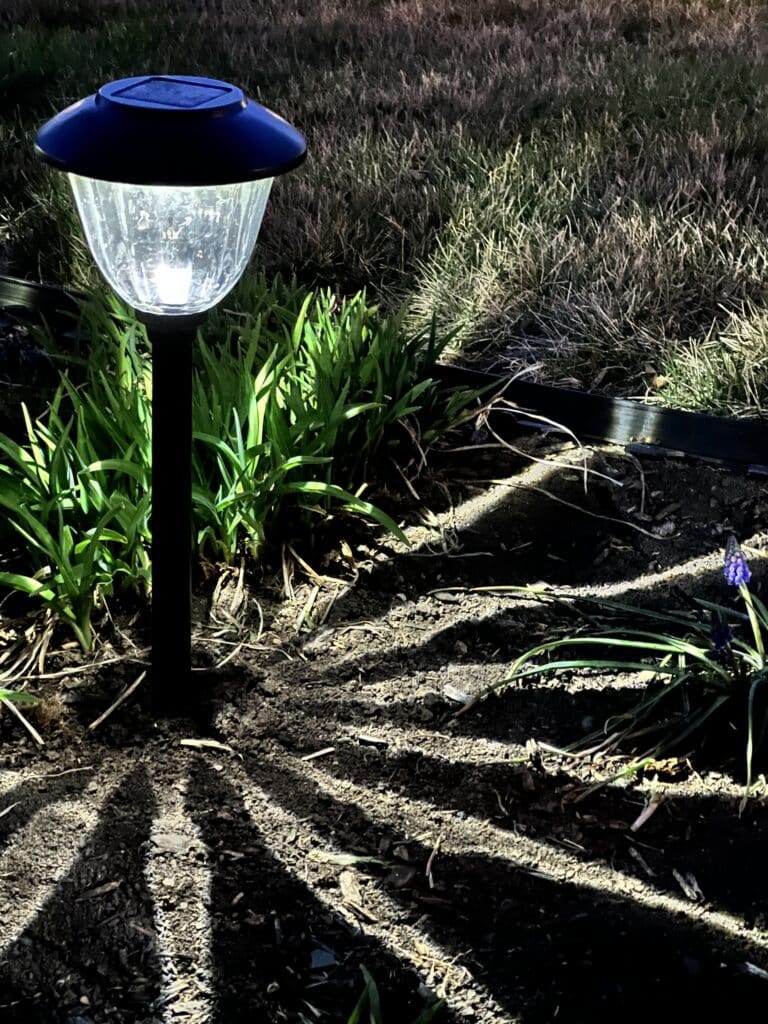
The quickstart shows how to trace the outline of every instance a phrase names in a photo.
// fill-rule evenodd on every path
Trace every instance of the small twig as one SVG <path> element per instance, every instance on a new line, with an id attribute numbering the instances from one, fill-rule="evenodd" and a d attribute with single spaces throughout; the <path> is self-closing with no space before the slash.
<path id="1" fill-rule="evenodd" d="M 20 801 L 16 801 L 5 808 L 0 812 L 0 818 L 1 818 L 10 813 L 14 808 L 20 804 Z"/>
<path id="2" fill-rule="evenodd" d="M 143 663 L 141 659 L 133 655 L 123 655 L 79 666 L 75 666 L 55 672 L 42 674 L 32 673 L 15 676 L 10 679 L 2 678 L 3 682 L 39 681 L 56 679 L 72 675 L 77 675 L 96 670 L 104 666 L 125 661 Z M 149 653 L 149 647 L 138 651 L 139 654 Z"/>
<path id="3" fill-rule="evenodd" d="M 470 451 L 474 453 L 480 450 L 490 449 L 495 450 L 503 449 L 507 447 L 507 443 L 497 443 L 487 443 L 463 445 L 452 447 L 441 447 L 439 450 L 440 454 L 447 454 L 460 453 Z"/>
<path id="4" fill-rule="evenodd" d="M 213 671 L 217 671 L 221 669 L 241 651 L 244 645 L 242 642 L 236 644 L 231 651 L 213 666 Z"/>
<path id="5" fill-rule="evenodd" d="M 93 770 L 93 766 L 85 766 L 73 768 L 50 774 L 40 775 L 34 775 L 28 776 L 24 781 L 36 781 L 54 779 L 73 773 Z"/>
<path id="6" fill-rule="evenodd" d="M 229 745 L 213 739 L 182 738 L 178 743 L 182 746 L 203 750 L 218 750 L 242 757 Z"/>
<path id="7" fill-rule="evenodd" d="M 704 899 L 703 894 L 695 877 L 689 872 L 684 875 L 675 868 L 672 868 L 672 874 L 686 897 L 693 902 L 697 902 Z"/>
<path id="8" fill-rule="evenodd" d="M 586 493 L 588 475 L 593 475 L 610 483 L 615 486 L 622 487 L 622 482 L 616 480 L 608 475 L 593 469 L 587 465 L 587 450 L 574 433 L 567 428 L 544 416 L 526 412 L 524 414 L 530 418 L 555 427 L 570 436 L 581 453 L 582 466 L 581 471 L 584 477 L 584 488 Z M 494 410 L 490 409 L 482 416 L 483 424 L 499 444 L 517 454 L 536 463 L 566 469 L 579 469 L 576 464 L 544 459 L 534 455 L 507 442 L 496 433 L 488 421 L 488 412 Z M 501 404 L 513 407 L 513 411 L 524 412 L 518 408 L 514 410 L 514 403 L 505 402 Z"/>
<path id="9" fill-rule="evenodd" d="M 211 606 L 210 619 L 217 624 L 228 624 L 239 631 L 243 623 L 237 617 L 242 608 L 245 598 L 245 588 L 244 583 L 245 563 L 242 559 L 239 568 L 229 567 L 219 574 L 211 599 Z M 234 591 L 229 598 L 228 608 L 221 606 L 223 590 L 234 579 L 235 581 Z"/>
<path id="10" fill-rule="evenodd" d="M 293 660 L 288 652 L 279 647 L 263 644 L 249 643 L 242 641 L 230 640 L 222 638 L 208 637 L 196 633 L 192 638 L 193 642 L 201 642 L 207 645 L 214 644 L 224 645 L 236 647 L 239 650 L 244 649 L 262 652 L 282 654 L 288 661 Z M 193 667 L 192 671 L 209 671 L 208 667 Z"/>
<path id="11" fill-rule="evenodd" d="M 639 473 L 641 489 L 639 511 L 641 517 L 645 515 L 646 497 L 647 489 L 645 471 L 639 459 L 631 453 L 627 452 L 626 454 Z"/>
<path id="12" fill-rule="evenodd" d="M 88 731 L 93 731 L 101 724 L 126 700 L 132 695 L 147 675 L 147 670 L 143 670 L 137 678 L 113 703 L 107 710 L 88 726 Z"/>
<path id="13" fill-rule="evenodd" d="M 324 626 L 337 600 L 347 594 L 350 588 L 345 589 L 336 589 L 330 596 L 323 606 L 321 604 L 322 610 L 317 621 L 316 626 Z"/>
<path id="14" fill-rule="evenodd" d="M 389 459 L 411 495 L 416 501 L 421 501 L 422 499 L 395 459 Z"/>
<path id="15" fill-rule="evenodd" d="M 347 586 L 347 581 L 343 580 L 316 572 L 294 549 L 291 545 L 286 545 L 287 549 L 296 562 L 301 566 L 310 578 L 316 583 L 324 583 L 341 587 Z"/>
<path id="16" fill-rule="evenodd" d="M 51 625 L 44 631 L 42 642 L 40 646 L 38 658 L 38 672 L 42 674 L 45 668 L 45 660 L 48 649 L 53 633 L 53 626 Z"/>
<path id="17" fill-rule="evenodd" d="M 635 847 L 631 846 L 630 845 L 629 850 L 630 855 L 634 858 L 649 877 L 654 877 L 655 873 L 647 862 Z"/>
<path id="18" fill-rule="evenodd" d="M 282 574 L 283 582 L 283 595 L 288 600 L 293 601 L 295 597 L 292 584 L 292 580 L 293 572 L 286 553 L 286 545 L 283 544 L 281 554 Z"/>
<path id="19" fill-rule="evenodd" d="M 422 446 L 420 433 L 410 425 L 407 419 L 399 420 L 396 425 L 400 427 L 407 433 L 412 444 L 418 453 L 420 462 L 416 470 L 416 476 L 418 477 L 422 470 L 427 464 L 427 454 Z M 428 444 L 427 450 L 430 448 Z"/>
<path id="20" fill-rule="evenodd" d="M 439 851 L 442 840 L 442 834 L 439 834 L 434 844 L 428 859 L 425 871 L 425 876 L 428 878 L 430 889 L 434 888 L 434 881 L 432 873 L 433 862 Z"/>
<path id="21" fill-rule="evenodd" d="M 39 648 L 39 640 L 29 649 L 29 641 L 27 641 L 27 647 L 23 648 L 21 652 L 13 664 L 0 675 L 0 681 L 7 683 L 11 682 L 15 683 L 20 679 L 25 678 L 26 671 L 34 664 Z"/>
<path id="22" fill-rule="evenodd" d="M 648 802 L 630 827 L 630 831 L 636 832 L 645 824 L 661 805 L 661 800 L 656 799 Z"/>
<path id="23" fill-rule="evenodd" d="M 314 583 L 307 600 L 298 616 L 294 625 L 294 632 L 299 633 L 302 627 L 308 619 L 314 606 L 320 590 L 320 584 Z"/>
<path id="24" fill-rule="evenodd" d="M 538 741 L 538 747 L 545 752 L 552 753 L 559 756 L 576 759 L 582 759 L 588 755 L 592 751 L 572 751 L 554 746 L 544 742 Z"/>
<path id="25" fill-rule="evenodd" d="M 598 514 L 576 504 L 570 502 L 541 487 L 529 484 L 525 484 L 508 480 L 492 479 L 474 479 L 465 482 L 472 483 L 486 483 L 495 485 L 534 491 L 540 493 L 554 501 L 584 514 L 591 518 L 614 523 L 634 530 L 657 541 L 667 541 L 675 538 L 672 536 L 664 536 L 645 529 L 629 521 L 615 517 Z"/>
<path id="26" fill-rule="evenodd" d="M 245 559 L 243 558 L 240 563 L 237 579 L 236 589 L 231 601 L 229 610 L 233 618 L 239 612 L 245 598 L 244 578 L 245 568 Z"/>
<path id="27" fill-rule="evenodd" d="M 15 715 L 36 743 L 41 747 L 45 745 L 43 739 L 31 723 L 25 717 L 14 703 L 14 702 L 3 699 L 0 703 Z"/>
<path id="28" fill-rule="evenodd" d="M 508 816 L 509 812 L 505 806 L 498 791 L 495 787 L 491 787 L 494 794 L 495 795 L 501 811 L 504 816 Z"/>
<path id="29" fill-rule="evenodd" d="M 310 761 L 319 758 L 335 751 L 335 746 L 330 746 L 311 753 L 300 758 L 301 761 Z"/>
<path id="30" fill-rule="evenodd" d="M 254 602 L 258 612 L 259 618 L 259 625 L 254 642 L 258 642 L 263 634 L 264 628 L 264 614 L 260 601 L 256 600 Z"/>

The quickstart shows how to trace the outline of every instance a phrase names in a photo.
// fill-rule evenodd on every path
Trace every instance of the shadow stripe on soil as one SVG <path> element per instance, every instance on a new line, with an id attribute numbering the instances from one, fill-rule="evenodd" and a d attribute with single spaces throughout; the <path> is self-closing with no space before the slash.
<path id="1" fill-rule="evenodd" d="M 382 796 L 344 783 L 316 786 L 320 773 L 312 770 L 310 780 L 284 758 L 276 757 L 270 767 L 249 757 L 246 770 L 272 797 L 297 816 L 309 816 L 339 849 L 365 856 L 380 856 L 383 842 L 389 851 L 404 845 L 409 851 L 408 863 L 399 868 L 421 876 L 439 834 L 445 839 L 434 869 L 439 884 L 435 891 L 416 881 L 417 894 L 392 888 L 392 898 L 425 930 L 464 954 L 512 1014 L 521 1004 L 531 1008 L 521 1020 L 550 1024 L 554 1017 L 580 1024 L 587 1020 L 613 1020 L 619 1010 L 624 1020 L 661 1019 L 670 991 L 682 995 L 687 1009 L 708 1014 L 712 1008 L 746 1010 L 763 987 L 744 964 L 766 962 L 764 936 L 747 935 L 739 923 L 722 914 L 682 905 L 682 901 L 647 891 L 649 887 L 594 865 L 587 882 L 576 881 L 575 859 L 479 824 L 470 840 L 466 830 L 414 802 L 403 800 L 407 813 L 392 814 L 392 800 L 383 813 L 377 803 Z M 380 889 L 381 868 L 360 867 Z M 730 949 L 731 963 L 722 968 L 716 945 Z M 478 844 L 477 831 L 487 840 Z"/>
<path id="2" fill-rule="evenodd" d="M 381 805 L 403 827 L 418 835 L 420 828 L 429 826 L 435 835 L 446 834 L 447 847 L 455 844 L 462 850 L 477 851 L 481 854 L 514 860 L 518 866 L 537 872 L 544 870 L 556 881 L 568 882 L 580 862 L 580 858 L 550 845 L 500 828 L 484 820 L 449 812 L 442 812 L 425 801 L 389 792 L 385 786 L 377 795 L 376 805 Z M 714 929 L 740 940 L 749 928 L 729 913 L 708 909 L 656 890 L 643 881 L 598 863 L 589 866 L 596 893 L 612 892 L 634 899 L 641 898 L 649 907 L 704 922 Z M 332 799 L 351 807 L 342 794 L 354 801 L 357 806 L 373 806 L 370 797 L 371 791 L 348 780 L 336 780 L 333 775 L 309 762 L 302 767 L 319 789 Z M 749 935 L 749 942 L 768 952 L 768 935 L 757 933 Z M 384 826 L 388 825 L 386 813 L 376 810 L 375 820 Z M 290 758 L 276 759 L 290 770 Z"/>
<path id="3" fill-rule="evenodd" d="M 17 921 L 12 942 L 4 949 L 0 963 L 1 1014 L 4 1024 L 50 1024 L 87 1018 L 92 1005 L 110 1020 L 130 1024 L 155 1020 L 150 1006 L 161 989 L 152 918 L 152 900 L 143 873 L 143 844 L 147 841 L 155 809 L 146 770 L 139 767 L 107 792 L 99 791 L 89 803 L 63 804 L 68 813 L 61 817 L 55 804 L 39 814 L 17 835 L 18 847 L 7 850 L 2 864 L 5 868 L 12 853 L 15 866 L 11 879 L 4 878 L 4 913 L 20 899 L 35 900 L 25 922 Z"/>
<path id="4" fill-rule="evenodd" d="M 326 800 L 338 804 L 338 810 L 353 816 L 361 814 L 360 808 L 365 806 L 371 823 L 380 829 L 396 828 L 418 835 L 428 828 L 434 836 L 443 835 L 444 848 L 471 852 L 513 861 L 518 868 L 539 874 L 543 872 L 558 882 L 569 882 L 581 860 L 573 854 L 532 838 L 498 828 L 487 821 L 434 808 L 429 802 L 390 791 L 385 785 L 374 792 L 347 780 L 339 780 L 310 761 L 299 767 Z M 727 913 L 707 909 L 654 889 L 641 880 L 598 864 L 592 864 L 590 883 L 598 895 L 610 892 L 635 900 L 641 898 L 649 908 L 703 922 L 719 932 L 768 952 L 768 935 L 752 932 L 738 919 Z M 298 768 L 295 759 L 274 749 L 272 761 L 286 776 L 296 781 Z"/>
<path id="5" fill-rule="evenodd" d="M 677 895 L 680 886 L 671 871 L 694 874 L 708 903 L 738 916 L 754 928 L 757 907 L 768 905 L 768 875 L 761 869 L 768 859 L 768 804 L 752 804 L 744 815 L 737 816 L 741 793 L 735 790 L 726 796 L 679 795 L 665 801 L 638 835 L 629 831 L 649 796 L 633 788 L 607 786 L 576 806 L 571 798 L 584 789 L 584 779 L 559 769 L 553 773 L 501 762 L 471 765 L 413 752 L 388 751 L 336 743 L 333 755 L 322 760 L 323 769 L 341 781 L 351 780 L 374 791 L 383 781 L 389 791 L 413 798 L 428 798 L 436 810 L 457 811 L 480 821 L 491 821 L 496 827 L 557 843 L 573 848 L 575 839 L 588 845 L 582 860 L 598 857 L 630 878 L 642 870 L 629 850 L 637 840 L 643 843 L 643 859 L 654 872 L 653 886 Z M 624 839 L 623 847 L 615 858 L 618 838 Z M 515 817 L 522 811 L 526 824 L 521 826 Z"/>
<path id="6" fill-rule="evenodd" d="M 389 680 L 394 673 L 401 676 L 411 664 L 414 674 L 436 671 L 444 666 L 457 673 L 467 666 L 457 654 L 457 642 L 465 645 L 475 659 L 481 651 L 484 665 L 499 665 L 499 671 L 538 639 L 551 635 L 555 626 L 561 628 L 584 623 L 581 617 L 517 594 L 464 592 L 456 591 L 456 604 L 468 603 L 470 607 L 446 613 L 445 605 L 430 595 L 424 595 L 419 602 L 430 599 L 426 612 L 438 615 L 440 620 L 435 627 L 427 629 L 416 643 L 395 644 L 400 617 L 407 627 L 414 612 L 412 605 L 390 607 L 385 616 L 389 630 L 388 637 L 366 636 L 365 653 L 338 657 L 333 649 L 334 634 L 344 629 L 343 624 L 337 624 L 302 645 L 310 661 L 281 663 L 269 669 L 272 678 L 306 686 L 352 683 L 356 691 Z M 664 572 L 636 578 L 628 583 L 601 585 L 592 588 L 556 587 L 552 592 L 564 599 L 585 594 L 646 605 L 652 599 L 656 605 L 666 597 L 674 607 L 694 608 L 692 586 L 687 594 L 684 585 L 697 583 L 700 595 L 702 582 L 721 601 L 728 596 L 722 593 L 722 554 L 715 552 L 689 561 Z M 751 557 L 753 564 L 768 560 L 767 552 Z M 493 609 L 484 615 L 482 607 L 490 601 Z M 752 537 L 745 544 L 755 543 L 760 538 Z"/>
<path id="7" fill-rule="evenodd" d="M 227 768 L 229 779 L 215 773 L 203 761 L 193 769 L 187 793 L 187 810 L 210 850 L 212 870 L 212 980 L 216 993 L 216 1023 L 295 1020 L 303 1010 L 306 1019 L 315 1019 L 307 1003 L 334 1021 L 345 1019 L 344 1006 L 350 1013 L 363 984 L 356 965 L 363 963 L 371 970 L 385 993 L 384 1008 L 390 1020 L 410 1021 L 424 1004 L 416 993 L 417 983 L 377 935 L 366 934 L 355 915 L 344 908 L 340 900 L 329 899 L 326 868 L 309 860 L 304 825 L 293 815 L 270 805 L 269 795 L 256 794 L 247 777 L 233 765 Z M 321 957 L 321 963 L 313 965 L 313 958 Z M 446 1023 L 456 1019 L 448 1013 Z"/>
<path id="8" fill-rule="evenodd" d="M 175 783 L 166 778 L 154 781 L 156 813 L 152 823 L 145 861 L 145 876 L 153 897 L 154 923 L 162 965 L 163 983 L 158 1002 L 165 1024 L 210 1024 L 213 1000 L 210 909 L 211 885 L 209 856 L 199 830 L 186 812 L 188 780 L 183 771 Z"/>
<path id="9" fill-rule="evenodd" d="M 570 691 L 559 685 L 533 683 L 524 689 L 511 686 L 499 696 L 480 703 L 458 722 L 451 720 L 457 706 L 433 692 L 384 704 L 362 701 L 341 704 L 337 712 L 328 712 L 334 705 L 328 698 L 315 701 L 297 698 L 295 706 L 288 705 L 296 719 L 292 726 L 288 722 L 280 737 L 285 739 L 295 732 L 297 748 L 306 754 L 306 744 L 313 736 L 332 738 L 336 733 L 335 720 L 359 725 L 361 732 L 375 732 L 377 726 L 400 725 L 411 716 L 420 722 L 423 728 L 442 734 L 448 745 L 456 738 L 477 738 L 503 740 L 512 745 L 523 746 L 531 738 L 560 747 L 580 741 L 608 718 L 626 713 L 638 703 L 639 691 L 635 687 L 606 686 Z M 301 728 L 301 718 L 314 725 L 313 734 Z"/>

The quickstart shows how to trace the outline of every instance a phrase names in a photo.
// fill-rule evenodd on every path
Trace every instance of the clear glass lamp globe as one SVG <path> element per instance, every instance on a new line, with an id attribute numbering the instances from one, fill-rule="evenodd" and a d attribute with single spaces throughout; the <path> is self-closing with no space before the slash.
<path id="1" fill-rule="evenodd" d="M 220 185 L 190 186 L 135 185 L 68 174 L 87 242 L 102 274 L 117 294 L 137 311 L 158 315 L 187 315 L 201 313 L 213 307 L 232 289 L 244 271 L 255 245 L 272 184 L 271 178 Z"/>

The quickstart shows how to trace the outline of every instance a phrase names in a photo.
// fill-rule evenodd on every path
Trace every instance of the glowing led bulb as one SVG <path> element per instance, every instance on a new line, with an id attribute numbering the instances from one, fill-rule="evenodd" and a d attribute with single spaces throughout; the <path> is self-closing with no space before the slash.
<path id="1" fill-rule="evenodd" d="M 176 307 L 188 304 L 192 282 L 192 265 L 173 267 L 166 264 L 160 264 L 154 270 L 153 274 L 155 291 L 162 305 Z"/>
<path id="2" fill-rule="evenodd" d="M 200 313 L 214 306 L 228 293 L 240 277 L 253 251 L 273 180 L 269 178 L 223 185 L 177 186 L 127 184 L 69 174 L 76 203 L 89 247 L 105 279 L 122 298 L 137 310 L 158 315 L 179 315 Z"/>

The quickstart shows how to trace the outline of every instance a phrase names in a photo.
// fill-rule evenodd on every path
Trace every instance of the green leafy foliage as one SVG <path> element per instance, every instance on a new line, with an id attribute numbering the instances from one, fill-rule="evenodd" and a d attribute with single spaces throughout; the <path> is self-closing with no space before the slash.
<path id="1" fill-rule="evenodd" d="M 0 701 L 11 701 L 19 704 L 34 705 L 39 703 L 39 698 L 27 693 L 0 688 Z"/>
<path id="2" fill-rule="evenodd" d="M 423 438 L 428 440 L 460 416 L 470 394 L 462 391 L 438 402 L 428 370 L 442 348 L 434 333 L 407 336 L 401 316 L 385 319 L 361 296 L 338 303 L 331 293 L 309 294 L 279 280 L 271 285 L 260 279 L 247 281 L 239 292 L 237 315 L 215 314 L 197 342 L 193 397 L 193 501 L 199 555 L 230 563 L 242 555 L 258 558 L 269 530 L 291 506 L 301 515 L 333 508 L 368 518 L 403 539 L 402 531 L 388 514 L 354 494 L 372 460 L 410 440 L 403 421 L 418 412 L 423 417 Z M 95 297 L 84 305 L 80 332 L 90 340 L 87 358 L 67 358 L 58 388 L 46 413 L 34 422 L 24 409 L 26 435 L 21 444 L 0 434 L 0 502 L 9 529 L 26 544 L 28 564 L 0 572 L 0 583 L 40 600 L 73 631 L 85 651 L 92 647 L 94 608 L 118 590 L 146 596 L 150 590 L 151 356 L 143 329 L 114 299 Z"/>
<path id="3" fill-rule="evenodd" d="M 365 981 L 365 987 L 360 998 L 346 1024 L 384 1024 L 380 997 L 377 986 L 371 974 L 365 967 L 361 965 L 361 971 Z M 412 1024 L 428 1024 L 437 1019 L 445 1004 L 444 1000 L 435 1000 L 416 1017 Z"/>
<path id="4" fill-rule="evenodd" d="M 345 509 L 371 518 L 402 537 L 393 521 L 373 505 L 354 496 L 349 489 L 363 482 L 371 461 L 410 441 L 403 422 L 418 411 L 425 443 L 462 416 L 470 394 L 463 391 L 440 397 L 428 372 L 449 338 L 437 339 L 434 331 L 406 334 L 402 314 L 385 319 L 361 296 L 339 302 L 329 291 L 315 295 L 277 281 L 269 287 L 263 278 L 245 279 L 237 293 L 237 316 L 215 315 L 200 348 L 194 395 L 195 450 L 194 477 L 200 545 L 207 545 L 225 561 L 232 561 L 241 542 L 254 557 L 264 540 L 264 532 L 282 500 L 290 495 L 304 508 L 327 508 L 332 501 Z"/>
<path id="5" fill-rule="evenodd" d="M 582 739 L 573 750 L 630 751 L 639 767 L 644 761 L 691 749 L 703 740 L 708 727 L 717 720 L 735 724 L 745 737 L 746 795 L 751 789 L 755 755 L 768 730 L 768 701 L 757 701 L 768 678 L 765 649 L 768 632 L 768 607 L 748 589 L 749 574 L 742 552 L 737 548 L 745 576 L 733 579 L 726 559 L 726 581 L 737 587 L 744 610 L 696 598 L 697 611 L 688 613 L 640 607 L 598 597 L 562 597 L 532 588 L 498 588 L 527 593 L 541 601 L 567 605 L 584 616 L 585 629 L 540 643 L 519 655 L 506 678 L 483 690 L 477 700 L 522 680 L 564 672 L 603 671 L 640 673 L 647 682 L 635 707 L 608 720 L 602 729 Z M 595 629 L 602 619 L 611 623 L 606 629 Z M 574 650 L 584 649 L 586 657 L 573 657 Z"/>

